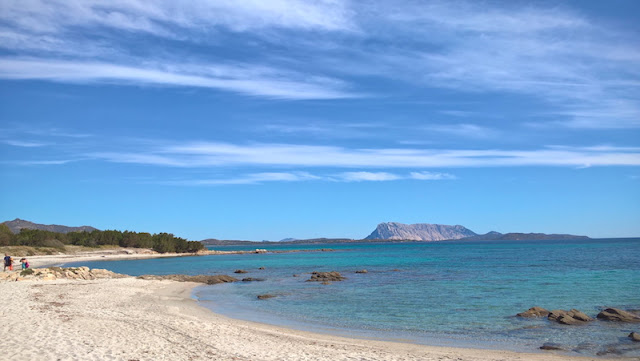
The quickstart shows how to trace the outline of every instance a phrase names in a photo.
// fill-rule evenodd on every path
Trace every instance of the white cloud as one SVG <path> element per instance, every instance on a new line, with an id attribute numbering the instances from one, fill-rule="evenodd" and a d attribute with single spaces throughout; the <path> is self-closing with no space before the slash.
<path id="1" fill-rule="evenodd" d="M 368 181 L 390 181 L 402 179 L 403 178 L 398 175 L 386 172 L 371 172 L 361 171 L 359 172 L 345 172 L 337 175 L 338 179 L 345 181 L 351 182 Z"/>
<path id="2" fill-rule="evenodd" d="M 199 66 L 176 64 L 166 65 L 162 68 L 150 68 L 125 66 L 106 63 L 27 59 L 0 59 L 0 78 L 11 79 L 42 79 L 70 83 L 112 82 L 122 84 L 132 83 L 171 86 L 181 86 L 211 88 L 283 99 L 330 99 L 351 97 L 356 96 L 341 90 L 343 83 L 333 79 L 319 77 L 303 79 L 303 75 L 292 73 L 282 74 L 275 70 L 270 71 L 264 68 L 217 66 L 213 64 Z"/>

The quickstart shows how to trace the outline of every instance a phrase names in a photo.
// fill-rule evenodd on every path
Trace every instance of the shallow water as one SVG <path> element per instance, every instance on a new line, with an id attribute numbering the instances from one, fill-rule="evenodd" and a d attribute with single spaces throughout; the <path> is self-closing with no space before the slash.
<path id="1" fill-rule="evenodd" d="M 618 350 L 636 347 L 626 336 L 632 331 L 640 331 L 640 325 L 610 323 L 597 321 L 585 326 L 565 326 L 551 323 L 545 319 L 522 319 L 512 316 L 533 306 L 555 309 L 576 308 L 594 317 L 602 307 L 640 309 L 640 239 L 613 240 L 563 241 L 498 241 L 319 245 L 303 246 L 259 246 L 271 249 L 312 248 L 333 248 L 334 252 L 229 255 L 126 261 L 91 262 L 85 265 L 134 275 L 147 274 L 230 274 L 238 268 L 250 271 L 237 277 L 265 278 L 265 282 L 242 282 L 196 288 L 194 294 L 203 305 L 217 312 L 238 318 L 310 330 L 360 337 L 400 340 L 435 345 L 461 346 L 535 351 L 547 341 L 560 344 L 573 354 L 594 355 L 613 345 Z M 325 285 L 306 281 L 311 271 L 338 271 L 348 278 L 344 281 Z M 278 295 L 272 299 L 258 300 L 256 296 L 265 293 Z M 640 356 L 640 349 L 623 352 L 625 356 Z M 251 247 L 216 247 L 216 249 L 251 249 Z M 368 269 L 367 274 L 355 274 L 359 269 Z"/>

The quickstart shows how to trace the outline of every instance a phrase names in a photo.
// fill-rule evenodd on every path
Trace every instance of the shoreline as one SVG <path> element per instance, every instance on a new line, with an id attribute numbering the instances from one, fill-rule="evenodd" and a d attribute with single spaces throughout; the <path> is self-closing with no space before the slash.
<path id="1" fill-rule="evenodd" d="M 0 328 L 0 352 L 7 355 L 18 354 L 28 359 L 113 360 L 287 360 L 404 360 L 408 361 L 429 360 L 494 361 L 502 360 L 567 361 L 608 360 L 604 358 L 569 356 L 553 353 L 522 353 L 510 351 L 431 346 L 408 343 L 350 338 L 298 330 L 230 318 L 216 313 L 200 305 L 192 296 L 194 288 L 200 284 L 161 280 L 143 280 L 127 277 L 118 279 L 36 281 L 0 282 L 0 293 L 12 295 L 0 304 L 0 315 L 12 325 L 26 325 L 16 329 Z M 617 357 L 610 360 L 631 360 L 632 358 Z"/>
<path id="2" fill-rule="evenodd" d="M 211 250 L 201 251 L 197 253 L 159 253 L 150 249 L 130 248 L 112 248 L 108 249 L 103 249 L 73 253 L 46 255 L 35 255 L 26 257 L 29 261 L 32 268 L 43 268 L 62 265 L 71 263 L 97 261 L 136 260 L 159 258 L 186 257 L 193 257 L 215 255 L 247 254 L 286 253 L 311 252 L 329 252 L 334 250 L 325 248 L 319 249 L 306 249 L 284 250 L 266 251 L 258 249 L 254 251 L 227 251 Z M 17 260 L 22 257 L 15 256 L 14 259 L 14 267 L 19 267 Z"/>

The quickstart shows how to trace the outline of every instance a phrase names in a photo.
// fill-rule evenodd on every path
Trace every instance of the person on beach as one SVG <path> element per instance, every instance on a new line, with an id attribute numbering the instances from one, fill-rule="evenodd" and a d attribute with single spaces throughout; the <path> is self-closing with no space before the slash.
<path id="1" fill-rule="evenodd" d="M 21 262 L 22 270 L 28 269 L 30 265 L 29 264 L 29 263 L 26 258 L 23 258 L 19 261 Z"/>
<path id="2" fill-rule="evenodd" d="M 7 271 L 6 270 L 8 267 L 11 272 L 13 269 L 13 265 L 12 267 L 13 261 L 13 260 L 9 255 L 5 253 L 4 262 L 4 266 L 3 271 Z"/>

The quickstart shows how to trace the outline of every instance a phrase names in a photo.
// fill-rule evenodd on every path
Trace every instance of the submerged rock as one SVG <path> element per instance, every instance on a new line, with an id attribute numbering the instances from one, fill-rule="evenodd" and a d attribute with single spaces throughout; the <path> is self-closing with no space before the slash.
<path id="1" fill-rule="evenodd" d="M 609 321 L 620 322 L 632 322 L 636 323 L 640 322 L 640 316 L 633 313 L 615 308 L 607 308 L 599 313 L 597 316 L 598 319 Z"/>
<path id="2" fill-rule="evenodd" d="M 246 277 L 248 278 L 243 278 L 242 281 L 243 282 L 262 281 L 266 281 L 265 280 L 264 278 L 258 278 Z"/>
<path id="3" fill-rule="evenodd" d="M 257 299 L 262 300 L 276 297 L 276 295 L 270 294 L 262 294 L 264 295 L 259 295 L 258 294 Z"/>
<path id="4" fill-rule="evenodd" d="M 549 316 L 550 313 L 551 312 L 543 308 L 536 306 L 533 307 L 524 312 L 519 313 L 515 316 L 527 318 L 541 317 L 545 317 Z"/>
<path id="5" fill-rule="evenodd" d="M 362 270 L 355 271 L 355 273 L 361 274 L 365 274 L 369 272 L 365 269 L 364 269 Z"/>
<path id="6" fill-rule="evenodd" d="M 565 350 L 562 346 L 562 345 L 554 343 L 546 343 L 541 346 L 540 349 L 543 350 Z"/>
<path id="7" fill-rule="evenodd" d="M 249 273 L 246 270 L 238 269 L 239 270 L 235 270 L 234 273 L 239 274 Z"/>
<path id="8" fill-rule="evenodd" d="M 334 271 L 331 272 L 312 272 L 310 279 L 306 282 L 312 281 L 319 282 L 323 282 L 341 281 L 345 279 L 347 279 L 338 272 Z"/>
<path id="9" fill-rule="evenodd" d="M 204 283 L 209 285 L 221 283 L 233 282 L 238 281 L 236 278 L 226 275 L 194 275 L 196 276 L 173 274 L 175 275 L 144 275 L 137 277 L 141 279 L 154 280 L 170 280 L 182 282 L 191 282 Z"/>

